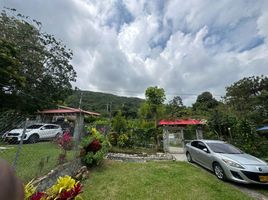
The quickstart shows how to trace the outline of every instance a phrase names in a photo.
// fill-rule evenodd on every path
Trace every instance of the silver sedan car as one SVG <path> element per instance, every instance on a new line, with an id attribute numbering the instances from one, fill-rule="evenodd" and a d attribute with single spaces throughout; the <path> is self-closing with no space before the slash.
<path id="1" fill-rule="evenodd" d="M 250 155 L 243 152 L 237 148 L 225 142 L 216 140 L 195 140 L 186 144 L 186 154 L 188 162 L 195 162 L 208 169 L 214 172 L 217 177 L 222 180 L 226 180 L 226 179 L 241 183 L 268 184 L 268 164 L 265 162 L 255 157 Z"/>

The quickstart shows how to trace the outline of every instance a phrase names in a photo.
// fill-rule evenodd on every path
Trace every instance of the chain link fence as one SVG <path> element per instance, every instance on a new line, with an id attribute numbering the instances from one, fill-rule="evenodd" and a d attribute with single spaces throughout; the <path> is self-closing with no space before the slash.
<path id="1" fill-rule="evenodd" d="M 27 116 L 19 114 L 15 111 L 9 111 L 7 112 L 0 113 L 0 159 L 3 159 L 9 162 L 14 168 L 18 177 L 25 183 L 35 178 L 43 176 L 53 169 L 62 164 L 76 159 L 79 155 L 79 146 L 81 135 L 77 131 L 80 133 L 83 128 L 83 124 L 78 122 L 77 126 L 80 126 L 74 130 L 66 129 L 66 127 L 62 128 L 62 124 L 53 122 L 48 122 L 44 123 L 39 117 L 39 119 L 34 116 Z"/>

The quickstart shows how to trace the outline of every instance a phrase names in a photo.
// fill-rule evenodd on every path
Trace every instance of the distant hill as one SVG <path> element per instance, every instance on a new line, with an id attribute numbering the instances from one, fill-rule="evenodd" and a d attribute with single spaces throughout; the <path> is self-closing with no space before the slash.
<path id="1" fill-rule="evenodd" d="M 102 116 L 109 116 L 110 110 L 109 111 L 110 106 L 108 105 L 111 105 L 111 112 L 113 116 L 118 110 L 122 110 L 122 112 L 125 112 L 134 117 L 138 112 L 140 105 L 144 100 L 139 98 L 133 97 L 124 97 L 106 93 L 87 91 L 75 91 L 72 95 L 67 98 L 66 103 L 67 105 L 71 107 L 78 108 L 79 106 L 79 102 L 81 94 L 81 92 L 83 93 L 82 98 L 81 108 L 85 110 L 91 111 L 98 112 L 102 114 Z"/>

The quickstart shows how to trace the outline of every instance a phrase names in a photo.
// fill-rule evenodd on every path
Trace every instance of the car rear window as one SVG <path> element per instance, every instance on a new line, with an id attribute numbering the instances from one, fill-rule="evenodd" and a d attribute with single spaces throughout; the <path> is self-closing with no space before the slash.
<path id="1" fill-rule="evenodd" d="M 227 143 L 207 143 L 207 144 L 213 152 L 218 153 L 234 154 L 239 154 L 243 153 L 242 151 L 235 147 Z"/>

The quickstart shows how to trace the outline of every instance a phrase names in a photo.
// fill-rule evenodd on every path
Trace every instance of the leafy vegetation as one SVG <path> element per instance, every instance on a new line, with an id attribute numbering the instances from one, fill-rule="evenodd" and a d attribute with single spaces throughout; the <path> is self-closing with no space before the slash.
<path id="1" fill-rule="evenodd" d="M 87 166 L 99 165 L 102 161 L 107 153 L 109 149 L 110 145 L 108 141 L 105 136 L 100 133 L 94 128 L 92 130 L 91 128 L 89 135 L 83 138 L 83 141 L 81 142 L 82 148 L 80 153 L 81 159 L 82 162 Z"/>
<path id="2" fill-rule="evenodd" d="M 42 32 L 41 27 L 42 29 L 41 23 L 35 20 L 31 20 L 27 17 L 16 13 L 14 9 L 2 11 L 0 15 L 0 99 L 1 109 L 15 109 L 23 112 L 32 113 L 39 109 L 50 107 L 61 101 L 62 102 L 66 96 L 70 95 L 71 89 L 71 82 L 75 81 L 76 73 L 70 63 L 72 56 L 72 51 L 66 47 L 63 43 L 56 39 L 55 39 L 53 35 Z"/>
<path id="3" fill-rule="evenodd" d="M 41 191 L 36 191 L 36 186 L 35 188 L 31 182 L 27 183 L 24 188 L 25 194 L 24 200 L 44 200 L 59 199 L 63 200 L 74 199 L 81 199 L 80 195 L 82 192 L 82 184 L 75 180 L 69 176 L 65 175 L 67 176 L 59 177 L 56 183 L 45 191 L 39 192 Z"/>

